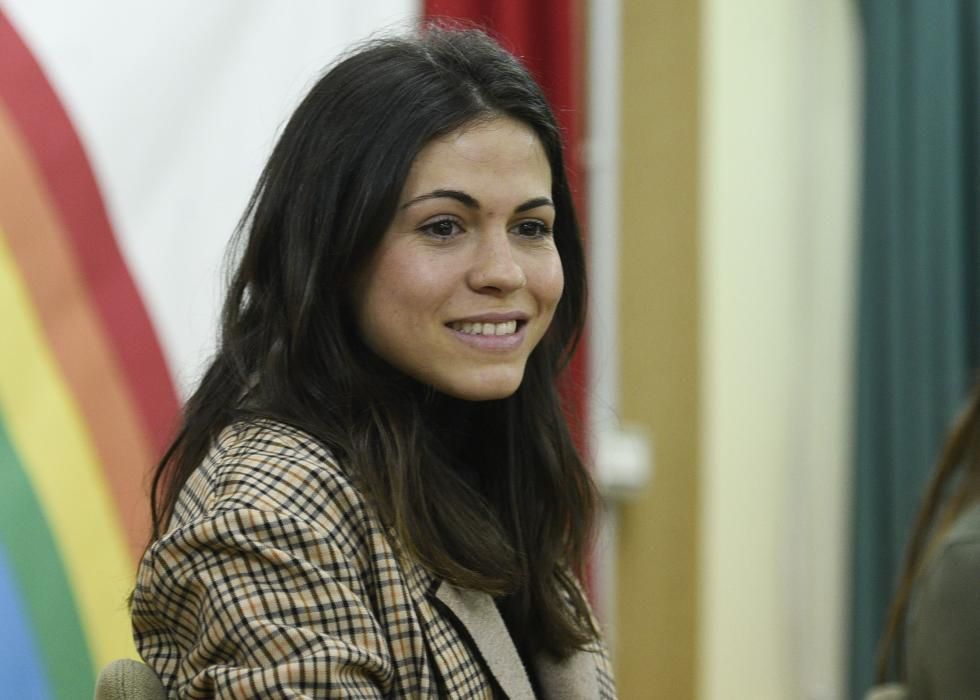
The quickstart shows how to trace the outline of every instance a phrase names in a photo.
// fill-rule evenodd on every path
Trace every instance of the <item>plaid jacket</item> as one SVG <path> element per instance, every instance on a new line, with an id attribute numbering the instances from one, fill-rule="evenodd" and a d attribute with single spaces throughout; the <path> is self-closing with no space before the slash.
<path id="1" fill-rule="evenodd" d="M 404 557 L 348 479 L 321 444 L 303 432 L 268 420 L 229 426 L 181 492 L 169 532 L 149 549 L 140 564 L 132 611 L 135 640 L 142 658 L 158 673 L 172 697 L 274 698 L 534 698 L 525 668 L 491 597 L 438 580 Z M 545 656 L 533 660 L 540 690 L 546 698 L 615 698 L 615 692 L 605 648 L 599 642 L 559 663 Z"/>

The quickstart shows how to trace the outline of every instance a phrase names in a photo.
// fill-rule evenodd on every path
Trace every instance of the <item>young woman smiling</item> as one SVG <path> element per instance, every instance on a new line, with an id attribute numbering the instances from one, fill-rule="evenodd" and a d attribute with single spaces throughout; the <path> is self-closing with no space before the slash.
<path id="1" fill-rule="evenodd" d="M 246 242 L 225 302 L 219 350 L 185 409 L 183 426 L 154 476 L 152 541 L 141 563 L 131 611 L 138 650 L 172 694 L 191 697 L 294 697 L 613 698 L 615 694 L 605 650 L 578 581 L 595 514 L 595 489 L 571 440 L 554 382 L 582 331 L 586 289 L 583 252 L 564 167 L 559 131 L 540 90 L 519 62 L 479 31 L 428 28 L 411 37 L 377 40 L 357 49 L 323 76 L 292 116 L 266 165 L 239 229 Z"/>

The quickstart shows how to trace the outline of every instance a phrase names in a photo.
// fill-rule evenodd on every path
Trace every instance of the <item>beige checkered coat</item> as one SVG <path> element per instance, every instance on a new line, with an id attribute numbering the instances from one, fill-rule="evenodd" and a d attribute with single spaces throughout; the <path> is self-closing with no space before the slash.
<path id="1" fill-rule="evenodd" d="M 265 420 L 228 427 L 181 492 L 170 531 L 147 552 L 140 565 L 132 612 L 136 644 L 143 659 L 159 674 L 172 697 L 267 698 L 533 698 L 535 693 L 492 597 L 438 580 L 397 553 L 397 546 L 365 506 L 361 496 L 320 443 L 299 430 Z M 605 649 L 598 643 L 559 663 L 541 656 L 534 663 L 540 690 L 546 698 L 615 698 L 615 693 Z"/>

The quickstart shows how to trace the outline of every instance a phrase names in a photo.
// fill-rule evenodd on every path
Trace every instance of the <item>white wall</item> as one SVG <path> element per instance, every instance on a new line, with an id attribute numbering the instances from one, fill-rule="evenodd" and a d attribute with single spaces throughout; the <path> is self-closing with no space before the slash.
<path id="1" fill-rule="evenodd" d="M 702 291 L 703 384 L 702 579 L 700 697 L 706 700 L 739 697 L 767 700 L 843 698 L 847 508 L 851 407 L 851 360 L 859 117 L 859 59 L 856 9 L 850 0 L 757 0 L 752 3 L 705 0 L 703 12 Z"/>
<path id="2" fill-rule="evenodd" d="M 181 394 L 186 396 L 213 348 L 214 326 L 223 287 L 221 272 L 225 247 L 280 127 L 321 70 L 344 48 L 381 28 L 401 25 L 419 13 L 418 0 L 360 0 L 353 2 L 298 0 L 282 3 L 257 0 L 169 0 L 165 2 L 42 0 L 0 0 L 0 5 L 31 48 L 66 107 L 95 169 L 121 249 L 148 309 Z"/>

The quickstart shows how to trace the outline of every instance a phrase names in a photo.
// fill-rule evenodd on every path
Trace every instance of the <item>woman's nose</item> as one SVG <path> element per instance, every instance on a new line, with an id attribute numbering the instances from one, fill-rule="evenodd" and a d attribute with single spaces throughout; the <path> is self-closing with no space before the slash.
<path id="1" fill-rule="evenodd" d="M 507 294 L 526 286 L 527 280 L 524 270 L 516 256 L 511 235 L 506 231 L 482 233 L 479 245 L 474 252 L 474 258 L 468 276 L 468 282 L 471 288 L 482 293 Z"/>

